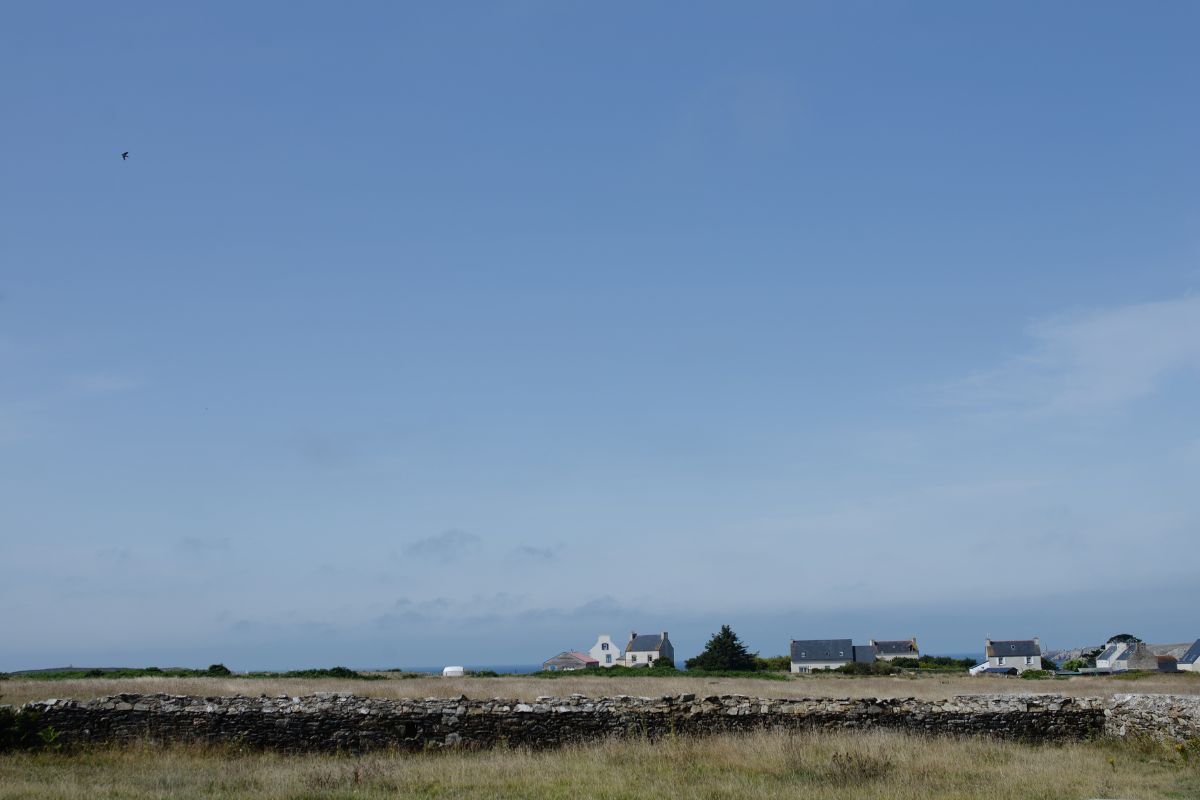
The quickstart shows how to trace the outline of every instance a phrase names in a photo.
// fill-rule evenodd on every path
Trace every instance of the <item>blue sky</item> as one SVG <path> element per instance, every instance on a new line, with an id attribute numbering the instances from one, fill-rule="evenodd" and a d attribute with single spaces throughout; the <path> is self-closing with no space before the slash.
<path id="1" fill-rule="evenodd" d="M 1126 629 L 1152 641 L 1193 640 L 1200 543 L 1200 177 L 1195 4 L 1043 3 L 516 4 L 10 4 L 0 38 L 0 460 L 0 670 L 63 664 L 227 664 L 236 669 L 315 665 L 398 666 L 535 662 L 608 633 L 668 630 L 685 657 L 725 622 L 763 654 L 782 653 L 793 638 L 918 636 L 931 651 L 980 651 L 982 638 L 1040 636 L 1049 646 L 1089 644 Z"/>

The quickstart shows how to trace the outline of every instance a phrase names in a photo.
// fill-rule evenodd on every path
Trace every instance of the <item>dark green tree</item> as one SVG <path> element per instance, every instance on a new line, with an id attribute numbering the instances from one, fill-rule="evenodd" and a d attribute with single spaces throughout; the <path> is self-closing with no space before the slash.
<path id="1" fill-rule="evenodd" d="M 746 647 L 728 625 L 722 625 L 719 631 L 711 637 L 702 653 L 685 661 L 687 669 L 734 671 L 755 671 L 757 667 L 757 653 L 749 653 Z"/>
<path id="2" fill-rule="evenodd" d="M 1108 641 L 1111 643 L 1118 643 L 1135 644 L 1143 641 L 1139 638 L 1127 633 L 1122 633 L 1112 637 Z"/>

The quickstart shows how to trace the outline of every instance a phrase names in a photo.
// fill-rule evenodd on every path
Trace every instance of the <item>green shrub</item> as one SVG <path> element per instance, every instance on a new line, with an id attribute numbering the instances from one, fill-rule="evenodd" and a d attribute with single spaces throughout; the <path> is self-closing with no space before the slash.
<path id="1" fill-rule="evenodd" d="M 829 671 L 841 674 L 861 676 L 880 675 L 889 675 L 897 673 L 901 670 L 887 661 L 876 661 L 871 663 L 859 662 L 849 662 Z"/>
<path id="2" fill-rule="evenodd" d="M 1020 674 L 1020 678 L 1026 680 L 1041 680 L 1053 677 L 1053 672 L 1045 670 L 1026 670 Z"/>
<path id="3" fill-rule="evenodd" d="M 220 663 L 216 663 L 209 666 L 206 671 L 209 676 L 220 677 L 230 676 L 233 673 L 226 666 Z"/>
<path id="4" fill-rule="evenodd" d="M 755 656 L 755 670 L 760 671 L 785 672 L 790 672 L 791 664 L 790 656 L 786 655 L 781 655 L 764 658 Z"/>

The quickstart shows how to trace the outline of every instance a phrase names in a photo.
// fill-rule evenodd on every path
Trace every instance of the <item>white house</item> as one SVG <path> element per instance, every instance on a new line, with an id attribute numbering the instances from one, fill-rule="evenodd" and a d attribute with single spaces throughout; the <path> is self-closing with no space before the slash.
<path id="1" fill-rule="evenodd" d="M 916 637 L 906 640 L 869 640 L 869 646 L 874 649 L 875 659 L 888 661 L 898 658 L 919 659 L 920 655 Z"/>
<path id="2" fill-rule="evenodd" d="M 1129 648 L 1129 644 L 1122 642 L 1114 642 L 1110 641 L 1106 646 L 1102 653 L 1096 657 L 1096 669 L 1110 671 L 1118 669 L 1124 669 L 1122 658 L 1126 653 Z"/>
<path id="3" fill-rule="evenodd" d="M 673 646 L 669 641 L 668 634 L 665 630 L 659 635 L 640 635 L 635 632 L 631 632 L 630 638 L 625 648 L 623 664 L 630 667 L 651 666 L 656 661 L 663 659 L 674 662 Z"/>
<path id="4" fill-rule="evenodd" d="M 1178 659 L 1177 665 L 1178 669 L 1183 671 L 1200 672 L 1200 639 L 1198 639 L 1192 645 L 1186 653 Z"/>
<path id="5" fill-rule="evenodd" d="M 612 667 L 622 663 L 622 656 L 620 648 L 615 644 L 609 634 L 601 634 L 589 652 L 590 657 L 595 659 L 600 667 Z"/>
<path id="6" fill-rule="evenodd" d="M 442 677 L 463 677 L 465 674 L 465 670 L 463 666 L 446 666 L 442 672 Z"/>
<path id="7" fill-rule="evenodd" d="M 869 663 L 875 661 L 875 652 L 872 646 L 854 646 L 851 639 L 836 639 L 832 640 L 790 640 L 790 672 L 795 673 L 808 673 L 816 670 L 833 669 L 854 661 Z"/>
<path id="8" fill-rule="evenodd" d="M 1030 640 L 985 640 L 985 652 L 988 663 L 988 670 L 1009 670 L 1014 669 L 1019 673 L 1030 670 L 1042 670 L 1040 639 L 1036 637 Z"/>

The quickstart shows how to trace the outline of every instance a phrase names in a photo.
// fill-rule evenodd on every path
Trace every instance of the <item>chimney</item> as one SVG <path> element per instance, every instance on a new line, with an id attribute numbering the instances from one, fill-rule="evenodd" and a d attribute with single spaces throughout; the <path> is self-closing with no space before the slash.
<path id="1" fill-rule="evenodd" d="M 1035 636 L 1032 640 L 1035 646 L 1036 647 L 1040 650 L 1040 638 Z"/>
<path id="2" fill-rule="evenodd" d="M 661 636 L 661 640 L 664 642 L 667 641 L 668 637 L 668 633 L 667 631 L 663 631 Z"/>

